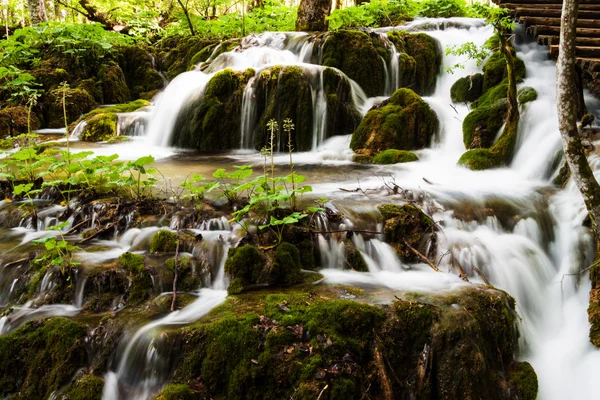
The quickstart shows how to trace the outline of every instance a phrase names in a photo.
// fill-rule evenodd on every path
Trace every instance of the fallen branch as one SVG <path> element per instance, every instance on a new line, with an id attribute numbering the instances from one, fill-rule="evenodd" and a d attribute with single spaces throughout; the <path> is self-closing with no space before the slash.
<path id="1" fill-rule="evenodd" d="M 433 269 L 437 272 L 440 272 L 439 268 L 429 260 L 426 256 L 421 253 L 416 249 L 411 246 L 404 240 L 404 243 L 411 252 L 412 252 L 418 257 L 425 263 L 427 264 Z"/>
<path id="2" fill-rule="evenodd" d="M 93 234 L 77 243 L 78 244 L 84 244 L 92 240 L 98 236 L 114 228 L 114 224 L 110 223 L 112 224 L 109 224 L 104 228 L 97 231 Z"/>
<path id="3" fill-rule="evenodd" d="M 72 234 L 78 229 L 85 224 L 90 222 L 90 220 L 89 218 L 85 220 L 72 227 L 71 229 L 64 234 L 66 236 Z"/>
<path id="4" fill-rule="evenodd" d="M 459 273 L 459 277 L 463 280 L 469 282 L 468 277 L 457 258 L 452 255 L 452 264 L 455 265 Z"/>
<path id="5" fill-rule="evenodd" d="M 487 278 L 477 267 L 473 266 L 472 267 L 472 268 L 481 278 L 488 286 L 492 286 L 490 282 Z"/>
<path id="6" fill-rule="evenodd" d="M 318 397 L 317 396 L 317 400 L 320 400 L 322 395 L 327 388 L 328 388 L 328 385 L 326 385 L 321 391 Z"/>
<path id="7" fill-rule="evenodd" d="M 8 268 L 16 266 L 25 262 L 28 261 L 29 258 L 24 258 L 5 264 L 4 268 Z"/>
<path id="8" fill-rule="evenodd" d="M 393 399 L 393 395 L 392 386 L 389 378 L 386 372 L 386 368 L 385 368 L 383 356 L 377 345 L 375 348 L 375 363 L 377 367 L 379 377 L 382 388 L 383 394 L 383 398 L 387 400 Z"/>

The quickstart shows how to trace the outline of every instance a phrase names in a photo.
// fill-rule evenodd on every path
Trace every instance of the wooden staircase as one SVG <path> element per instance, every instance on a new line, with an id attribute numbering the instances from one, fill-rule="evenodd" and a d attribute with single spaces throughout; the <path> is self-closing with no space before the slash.
<path id="1" fill-rule="evenodd" d="M 562 8 L 562 0 L 493 0 L 498 6 L 510 9 L 517 23 L 523 24 L 526 28 L 527 33 L 537 38 L 538 43 L 549 46 L 550 55 L 555 59 L 558 57 L 560 29 L 560 20 Z M 589 89 L 600 99 L 600 0 L 580 0 L 577 27 L 577 46 L 576 51 L 577 63 L 581 67 L 584 81 Z"/>

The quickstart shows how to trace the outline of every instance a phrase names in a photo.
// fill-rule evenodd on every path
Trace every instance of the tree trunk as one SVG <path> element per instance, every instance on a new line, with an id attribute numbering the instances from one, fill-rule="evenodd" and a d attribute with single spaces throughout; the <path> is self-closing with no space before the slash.
<path id="1" fill-rule="evenodd" d="M 42 22 L 47 22 L 47 17 L 46 10 L 44 0 L 28 0 L 27 5 L 28 3 L 28 8 L 30 17 L 31 25 L 37 25 Z"/>
<path id="2" fill-rule="evenodd" d="M 182 0 L 177 0 L 183 11 L 186 18 L 191 35 L 194 36 L 195 34 L 194 28 L 189 15 L 187 7 L 183 4 Z"/>
<path id="3" fill-rule="evenodd" d="M 301 0 L 298 10 L 298 16 L 296 24 L 296 31 L 326 31 L 328 26 L 326 19 L 329 16 L 331 7 L 331 0 Z"/>
<path id="4" fill-rule="evenodd" d="M 577 17 L 579 4 L 578 0 L 564 0 L 561 21 L 560 46 L 557 64 L 557 101 L 559 129 L 563 140 L 563 147 L 566 160 L 574 180 L 582 195 L 592 223 L 592 228 L 595 236 L 597 248 L 596 260 L 590 271 L 592 286 L 588 311 L 588 318 L 591 325 L 590 330 L 590 340 L 596 347 L 600 347 L 600 266 L 598 262 L 598 250 L 600 242 L 600 186 L 596 180 L 588 163 L 581 141 L 577 124 L 579 111 L 577 87 L 577 74 L 575 61 L 576 35 Z"/>

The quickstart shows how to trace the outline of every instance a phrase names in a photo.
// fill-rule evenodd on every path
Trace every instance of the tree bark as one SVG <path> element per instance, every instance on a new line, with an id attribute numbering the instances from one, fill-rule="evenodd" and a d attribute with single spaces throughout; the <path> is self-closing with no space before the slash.
<path id="1" fill-rule="evenodd" d="M 557 101 L 559 129 L 563 140 L 563 146 L 565 157 L 573 178 L 582 195 L 592 222 L 592 226 L 597 242 L 600 242 L 600 186 L 594 177 L 593 172 L 587 161 L 581 141 L 577 125 L 579 112 L 576 99 L 578 98 L 577 87 L 577 77 L 575 59 L 577 16 L 579 0 L 564 0 L 563 5 L 563 11 L 561 21 L 561 31 L 560 48 L 557 63 Z"/>
<path id="2" fill-rule="evenodd" d="M 301 0 L 298 10 L 298 16 L 296 24 L 296 31 L 326 31 L 328 27 L 328 23 L 326 20 L 330 13 L 331 5 L 331 0 Z"/>
<path id="3" fill-rule="evenodd" d="M 47 21 L 47 17 L 45 5 L 44 0 L 28 0 L 27 2 L 30 19 L 32 25 L 37 25 L 40 23 Z"/>
<path id="4" fill-rule="evenodd" d="M 183 11 L 186 18 L 191 35 L 193 36 L 195 35 L 195 31 L 191 20 L 189 15 L 187 7 L 183 4 L 182 0 L 177 0 Z"/>

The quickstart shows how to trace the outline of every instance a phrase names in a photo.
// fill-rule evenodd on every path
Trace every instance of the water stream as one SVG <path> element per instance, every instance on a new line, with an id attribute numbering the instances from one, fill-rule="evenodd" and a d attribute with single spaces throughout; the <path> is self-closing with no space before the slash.
<path id="1" fill-rule="evenodd" d="M 520 358 L 532 363 L 540 383 L 539 399 L 593 399 L 600 390 L 600 381 L 594 376 L 600 369 L 600 352 L 589 343 L 587 315 L 589 280 L 585 271 L 593 256 L 593 239 L 582 224 L 586 214 L 581 196 L 572 181 L 561 191 L 551 184 L 561 144 L 557 127 L 555 81 L 556 70 L 546 48 L 527 40 L 520 32 L 516 52 L 526 63 L 528 74 L 522 85 L 537 89 L 538 99 L 523 107 L 516 154 L 508 168 L 476 172 L 455 165 L 463 152 L 462 121 L 469 111 L 465 105 L 451 105 L 450 88 L 457 78 L 480 71 L 475 62 L 445 55 L 442 69 L 462 61 L 465 68 L 454 74 L 440 73 L 434 94 L 424 98 L 437 113 L 442 128 L 431 147 L 418 151 L 419 162 L 388 166 L 357 166 L 351 162 L 350 136 L 326 137 L 326 103 L 323 99 L 322 67 L 313 63 L 320 51 L 307 33 L 269 33 L 247 37 L 240 49 L 218 55 L 204 71 L 190 71 L 177 76 L 156 99 L 150 113 L 142 113 L 143 124 L 122 115 L 123 129 L 135 131 L 135 142 L 116 145 L 114 150 L 94 148 L 100 154 L 110 151 L 128 156 L 128 148 L 137 155 L 156 148 L 165 159 L 157 166 L 177 183 L 189 173 L 219 165 L 262 162 L 259 153 L 251 150 L 256 111 L 253 101 L 254 80 L 249 81 L 243 96 L 240 149 L 218 158 L 188 157 L 185 162 L 169 156 L 177 150 L 168 149 L 173 129 L 183 107 L 201 96 L 211 76 L 223 68 L 262 70 L 274 65 L 300 65 L 313 73 L 313 151 L 294 155 L 294 163 L 305 169 L 315 197 L 327 197 L 348 215 L 372 212 L 378 203 L 400 201 L 406 193 L 423 200 L 426 212 L 443 227 L 436 245 L 438 254 L 448 254 L 440 260 L 441 274 L 424 265 L 404 265 L 381 237 L 354 236 L 352 240 L 365 259 L 369 273 L 342 271 L 344 244 L 341 237 L 320 234 L 317 241 L 325 282 L 377 286 L 395 290 L 438 291 L 483 282 L 475 271 L 476 267 L 495 285 L 515 297 L 521 321 Z M 169 370 L 155 348 L 161 327 L 193 323 L 226 299 L 226 283 L 223 268 L 228 248 L 236 245 L 237 235 L 223 220 L 197 227 L 215 247 L 205 251 L 212 254 L 214 277 L 211 288 L 199 288 L 196 302 L 141 327 L 122 341 L 116 363 L 106 376 L 103 397 L 108 400 L 125 399 L 147 399 L 167 382 Z M 414 31 L 424 30 L 438 41 L 442 48 L 471 41 L 481 46 L 493 32 L 479 20 L 465 19 L 414 21 L 404 28 Z M 91 262 L 111 261 L 126 251 L 136 251 L 138 244 L 159 228 L 127 231 L 110 243 L 107 252 L 82 253 L 81 258 Z M 390 45 L 390 59 L 382 59 L 386 70 L 386 97 L 401 85 L 396 49 Z M 370 106 L 387 97 L 367 98 L 357 83 L 350 81 L 355 107 L 364 115 Z M 49 305 L 36 309 L 45 315 L 71 315 L 79 311 L 81 299 L 79 293 L 72 306 Z M 1 302 L 5 302 L 15 276 L 0 270 Z M 462 264 L 471 283 L 462 281 L 452 266 L 452 258 Z M 384 184 L 392 181 L 403 189 L 403 195 L 388 195 Z M 25 243 L 41 232 L 19 228 Z M 358 223 L 350 216 L 341 223 L 349 230 Z M 287 153 L 274 157 L 277 165 L 287 165 Z M 339 190 L 340 188 L 378 189 L 368 193 Z M 5 334 L 6 316 L 0 322 L 0 332 Z M 390 27 L 376 30 L 384 36 Z M 377 215 L 367 222 L 375 227 Z"/>

